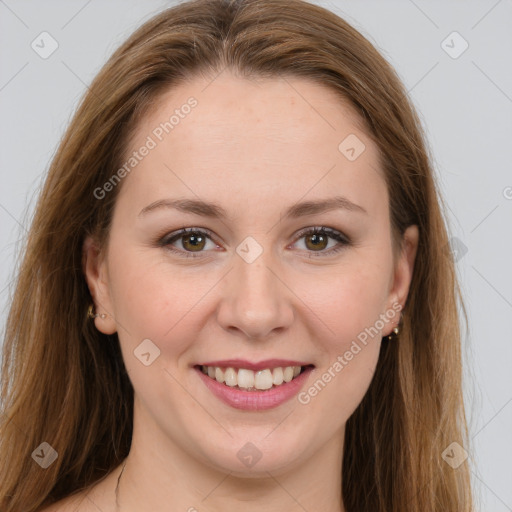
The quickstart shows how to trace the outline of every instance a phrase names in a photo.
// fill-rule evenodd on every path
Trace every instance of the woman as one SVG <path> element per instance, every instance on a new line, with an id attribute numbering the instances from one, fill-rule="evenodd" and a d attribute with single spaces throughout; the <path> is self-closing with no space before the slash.
<path id="1" fill-rule="evenodd" d="M 113 55 L 90 86 L 53 160 L 30 232 L 7 325 L 2 376 L 2 397 L 5 413 L 1 426 L 0 507 L 3 511 L 227 510 L 422 511 L 473 511 L 467 456 L 467 431 L 461 388 L 460 336 L 457 309 L 459 291 L 438 194 L 420 123 L 394 70 L 362 35 L 333 13 L 300 0 L 195 0 L 164 11 L 138 29 Z"/>

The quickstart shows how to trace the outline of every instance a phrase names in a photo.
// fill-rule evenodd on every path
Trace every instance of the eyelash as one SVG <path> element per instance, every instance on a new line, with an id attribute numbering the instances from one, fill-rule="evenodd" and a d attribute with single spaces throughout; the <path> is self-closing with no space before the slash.
<path id="1" fill-rule="evenodd" d="M 338 245 L 326 251 L 321 251 L 316 254 L 317 251 L 306 251 L 312 253 L 310 257 L 322 257 L 339 252 L 347 246 L 351 245 L 351 241 L 348 237 L 336 230 L 325 227 L 316 227 L 303 230 L 297 235 L 296 242 L 307 235 L 323 234 L 339 242 Z M 174 242 L 184 235 L 191 234 L 204 235 L 215 243 L 212 233 L 208 230 L 195 228 L 184 228 L 170 236 L 165 236 L 157 241 L 157 245 L 166 249 L 183 257 L 190 257 L 194 258 L 201 257 L 204 251 L 199 251 L 197 254 L 190 251 L 185 251 L 174 248 L 170 244 Z"/>

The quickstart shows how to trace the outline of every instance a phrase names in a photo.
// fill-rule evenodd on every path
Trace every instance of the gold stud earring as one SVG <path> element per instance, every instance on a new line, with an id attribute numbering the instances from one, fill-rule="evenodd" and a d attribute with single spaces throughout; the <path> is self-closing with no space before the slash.
<path id="1" fill-rule="evenodd" d="M 98 317 L 105 319 L 107 315 L 105 314 L 94 314 L 93 311 L 93 304 L 91 304 L 88 309 L 87 316 L 88 318 L 92 319 Z"/>
<path id="2" fill-rule="evenodd" d="M 397 338 L 400 331 L 399 325 L 400 326 L 401 326 L 403 317 L 402 318 L 402 313 L 397 324 L 393 329 L 391 333 L 387 336 L 388 340 L 392 340 L 393 338 Z"/>
<path id="3" fill-rule="evenodd" d="M 396 327 L 392 329 L 392 334 L 391 334 L 387 336 L 389 340 L 391 340 L 394 338 L 392 337 L 397 337 L 399 333 L 399 329 L 400 328 Z M 394 336 L 392 335 L 394 334 Z"/>

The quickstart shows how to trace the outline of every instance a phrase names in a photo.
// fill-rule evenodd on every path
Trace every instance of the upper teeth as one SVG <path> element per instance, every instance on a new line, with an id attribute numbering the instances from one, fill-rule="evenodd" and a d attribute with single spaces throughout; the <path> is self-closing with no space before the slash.
<path id="1" fill-rule="evenodd" d="M 264 390 L 269 389 L 273 386 L 281 385 L 284 382 L 289 382 L 300 373 L 302 367 L 298 366 L 278 367 L 271 369 L 265 369 L 257 371 L 242 368 L 238 369 L 230 367 L 223 369 L 219 367 L 203 366 L 201 368 L 203 372 L 220 383 L 224 383 L 231 387 L 238 386 L 239 388 Z"/>

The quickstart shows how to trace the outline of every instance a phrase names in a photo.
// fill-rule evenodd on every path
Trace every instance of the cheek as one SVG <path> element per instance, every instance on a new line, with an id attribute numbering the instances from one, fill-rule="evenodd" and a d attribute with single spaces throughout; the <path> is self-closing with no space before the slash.
<path id="1" fill-rule="evenodd" d="M 377 268 L 372 272 L 366 267 L 357 272 L 347 271 L 333 279 L 330 285 L 318 286 L 308 305 L 330 329 L 322 329 L 326 335 L 311 337 L 318 349 L 320 363 L 314 372 L 308 385 L 299 397 L 299 402 L 309 408 L 312 416 L 324 418 L 324 425 L 327 432 L 332 432 L 348 419 L 359 405 L 370 385 L 378 361 L 382 337 L 382 309 L 385 298 L 386 283 L 385 276 Z"/>
<path id="2" fill-rule="evenodd" d="M 335 405 L 339 412 L 338 418 L 347 419 L 357 407 L 366 392 L 371 381 L 378 361 L 384 324 L 382 320 L 387 296 L 391 264 L 391 258 L 377 257 L 378 251 L 371 256 L 369 250 L 364 258 L 360 253 L 349 259 L 328 277 L 326 276 L 310 281 L 310 286 L 306 288 L 304 284 L 300 295 L 306 297 L 307 305 L 321 321 L 317 325 L 323 325 L 321 337 L 311 331 L 310 336 L 319 350 L 319 366 L 316 370 L 311 384 L 305 391 L 301 403 L 311 403 L 321 417 L 329 417 L 329 408 Z"/>
<path id="3" fill-rule="evenodd" d="M 385 263 L 370 264 L 369 259 L 355 257 L 341 265 L 336 271 L 318 273 L 315 277 L 310 275 L 308 279 L 298 276 L 295 282 L 294 290 L 299 297 L 303 298 L 305 305 L 302 309 L 303 314 L 307 319 L 316 316 L 324 334 L 318 338 L 324 341 L 326 351 L 330 353 L 344 351 L 350 346 L 350 342 L 355 339 L 362 333 L 371 328 L 381 331 L 383 327 L 380 317 L 384 310 L 387 297 L 390 272 Z"/>
<path id="4" fill-rule="evenodd" d="M 177 384 L 178 368 L 181 356 L 189 350 L 199 328 L 198 311 L 205 312 L 201 305 L 201 299 L 214 284 L 209 284 L 204 272 L 195 276 L 167 263 L 148 257 L 150 252 L 145 252 L 127 249 L 112 251 L 110 275 L 115 313 L 123 359 L 139 399 L 161 419 L 163 426 L 170 419 L 166 416 L 169 410 L 181 409 L 183 415 L 194 404 L 188 400 L 184 400 L 181 386 Z M 143 361 L 136 356 L 150 352 L 150 364 L 146 366 Z M 168 404 L 160 411 L 154 410 L 154 404 Z"/>
<path id="5" fill-rule="evenodd" d="M 378 360 L 380 345 L 380 337 L 365 346 L 356 341 L 348 346 L 347 351 L 340 351 L 330 362 L 328 366 L 320 368 L 312 375 L 307 387 L 298 396 L 299 403 L 303 405 L 309 412 L 312 418 L 322 418 L 323 428 L 327 435 L 335 431 L 350 418 L 361 402 L 368 389 L 373 377 Z M 347 354 L 351 354 L 349 359 Z"/>
<path id="6" fill-rule="evenodd" d="M 178 264 L 170 262 L 164 254 L 157 254 L 152 250 L 137 250 L 112 244 L 113 249 L 110 256 L 109 272 L 114 306 L 114 312 L 123 349 L 129 355 L 144 339 L 150 339 L 161 351 L 159 363 L 167 367 L 176 366 L 182 353 L 189 349 L 192 342 L 213 311 L 209 306 L 208 298 L 224 272 L 207 271 L 202 265 L 182 267 Z"/>

